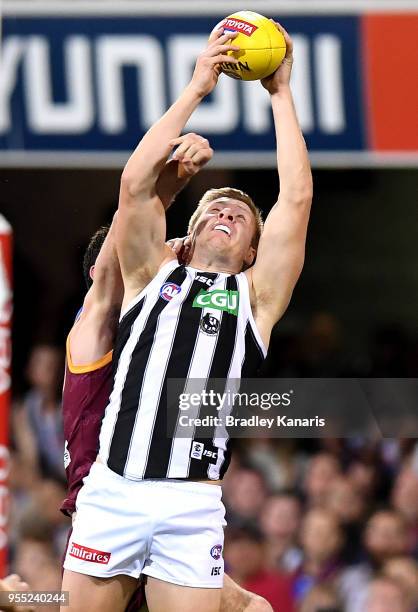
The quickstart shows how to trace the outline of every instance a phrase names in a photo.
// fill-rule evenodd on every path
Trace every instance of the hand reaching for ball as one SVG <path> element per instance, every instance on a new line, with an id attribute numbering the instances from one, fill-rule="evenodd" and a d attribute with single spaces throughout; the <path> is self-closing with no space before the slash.
<path id="1" fill-rule="evenodd" d="M 286 42 L 286 54 L 279 68 L 271 75 L 261 80 L 261 83 L 266 90 L 272 95 L 281 89 L 288 86 L 290 81 L 291 73 L 293 62 L 293 43 L 291 38 L 285 29 L 278 23 L 271 19 L 276 26 L 278 30 L 280 30 L 284 37 Z"/>
<path id="2" fill-rule="evenodd" d="M 240 47 L 232 44 L 233 40 L 237 36 L 237 32 L 230 32 L 224 33 L 223 29 L 215 29 L 210 36 L 206 49 L 198 56 L 193 76 L 190 84 L 199 97 L 204 97 L 210 93 L 216 85 L 221 71 L 221 62 L 238 63 L 238 59 L 227 55 L 227 51 L 239 51 Z"/>

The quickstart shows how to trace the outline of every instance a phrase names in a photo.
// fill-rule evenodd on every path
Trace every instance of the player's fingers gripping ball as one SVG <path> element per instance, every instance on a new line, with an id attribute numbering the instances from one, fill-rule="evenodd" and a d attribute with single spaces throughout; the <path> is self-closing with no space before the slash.
<path id="1" fill-rule="evenodd" d="M 215 29 L 223 28 L 225 32 L 238 32 L 238 36 L 234 40 L 234 44 L 240 47 L 240 51 L 229 51 L 228 54 L 238 59 L 238 64 L 225 62 L 221 64 L 222 72 L 235 79 L 249 81 L 262 79 L 271 75 L 280 65 L 286 53 L 286 42 L 282 33 L 271 20 L 255 12 L 249 11 L 239 11 L 227 17 L 218 24 Z"/>

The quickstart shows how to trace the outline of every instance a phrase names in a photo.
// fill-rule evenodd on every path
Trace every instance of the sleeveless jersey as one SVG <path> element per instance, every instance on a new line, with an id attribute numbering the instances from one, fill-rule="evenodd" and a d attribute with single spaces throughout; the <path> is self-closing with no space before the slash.
<path id="1" fill-rule="evenodd" d="M 75 510 L 76 499 L 83 482 L 83 478 L 87 476 L 93 463 L 97 457 L 101 422 L 108 402 L 112 384 L 112 353 L 110 352 L 101 359 L 87 366 L 76 366 L 72 363 L 68 338 L 67 343 L 67 358 L 63 392 L 63 421 L 65 440 L 64 461 L 68 485 L 67 497 L 63 502 L 60 509 L 64 514 L 71 515 Z"/>
<path id="2" fill-rule="evenodd" d="M 248 282 L 244 273 L 234 275 L 201 271 L 173 260 L 164 265 L 156 276 L 122 313 L 113 357 L 115 378 L 114 385 L 103 421 L 100 436 L 100 458 L 112 470 L 121 475 L 134 480 L 167 478 L 182 479 L 220 479 L 229 465 L 228 436 L 224 426 L 213 425 L 202 429 L 189 427 L 186 434 L 180 426 L 179 396 L 169 392 L 168 380 L 177 379 L 184 381 L 183 392 L 197 385 L 192 382 L 198 379 L 206 381 L 204 386 L 222 393 L 226 391 L 229 380 L 253 376 L 267 354 L 251 312 Z M 199 405 L 197 417 L 220 415 L 214 406 Z M 219 379 L 224 379 L 221 389 Z"/>

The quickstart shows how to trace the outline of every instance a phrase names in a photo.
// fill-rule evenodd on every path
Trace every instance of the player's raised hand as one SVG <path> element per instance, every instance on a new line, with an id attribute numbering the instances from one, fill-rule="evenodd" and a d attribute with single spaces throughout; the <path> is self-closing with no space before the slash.
<path id="1" fill-rule="evenodd" d="M 271 75 L 261 80 L 261 83 L 270 94 L 277 93 L 280 89 L 289 85 L 293 61 L 293 43 L 291 38 L 285 29 L 278 23 L 272 20 L 275 24 L 278 30 L 280 30 L 285 39 L 286 45 L 286 54 L 279 68 Z"/>
<path id="2" fill-rule="evenodd" d="M 191 177 L 198 173 L 213 157 L 213 150 L 210 146 L 208 140 L 194 133 L 189 133 L 180 137 L 170 141 L 170 145 L 177 148 L 173 155 L 173 159 L 178 160 L 179 164 L 179 174 L 180 178 Z"/>
<path id="3" fill-rule="evenodd" d="M 213 90 L 217 83 L 221 69 L 220 64 L 224 62 L 238 63 L 237 59 L 231 56 L 227 55 L 227 51 L 239 51 L 241 47 L 231 44 L 238 33 L 236 32 L 228 32 L 224 33 L 223 29 L 218 29 L 213 31 L 209 39 L 206 49 L 198 56 L 195 68 L 190 85 L 192 86 L 198 95 L 202 98 L 207 95 Z"/>

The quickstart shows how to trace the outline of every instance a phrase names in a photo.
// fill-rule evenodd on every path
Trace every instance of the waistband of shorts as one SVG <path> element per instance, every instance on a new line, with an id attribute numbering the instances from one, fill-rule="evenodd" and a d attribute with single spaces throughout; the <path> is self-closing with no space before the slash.
<path id="1" fill-rule="evenodd" d="M 141 482 L 153 486 L 175 490 L 177 491 L 204 495 L 208 495 L 220 499 L 222 495 L 222 488 L 220 485 L 203 482 L 198 482 L 189 480 L 175 479 L 148 479 L 140 481 Z"/>
<path id="2" fill-rule="evenodd" d="M 168 488 L 176 490 L 180 492 L 185 491 L 198 494 L 207 495 L 220 499 L 222 495 L 222 489 L 221 485 L 189 480 L 164 478 L 160 479 L 134 479 L 122 476 L 112 470 L 106 465 L 102 459 L 97 459 L 92 465 L 90 473 L 96 473 L 105 472 L 109 478 L 129 486 L 138 487 L 138 486 Z"/>

